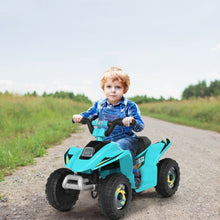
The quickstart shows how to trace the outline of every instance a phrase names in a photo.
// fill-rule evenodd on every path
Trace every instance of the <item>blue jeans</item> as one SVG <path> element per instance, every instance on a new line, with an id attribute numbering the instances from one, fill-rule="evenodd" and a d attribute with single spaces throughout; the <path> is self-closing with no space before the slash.
<path id="1" fill-rule="evenodd" d="M 128 135 L 123 135 L 126 137 L 121 137 L 121 139 L 117 140 L 116 143 L 118 143 L 123 150 L 129 150 L 132 156 L 133 164 L 134 165 L 136 165 L 135 157 L 137 149 L 137 141 L 138 141 L 137 137 L 133 137 Z"/>

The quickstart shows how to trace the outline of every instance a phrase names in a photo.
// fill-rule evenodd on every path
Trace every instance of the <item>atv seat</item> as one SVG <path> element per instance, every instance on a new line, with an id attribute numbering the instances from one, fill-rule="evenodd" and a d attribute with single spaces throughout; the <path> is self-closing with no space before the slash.
<path id="1" fill-rule="evenodd" d="M 150 147 L 151 142 L 149 138 L 145 136 L 138 136 L 138 146 L 136 154 L 137 155 L 144 151 L 149 145 Z"/>

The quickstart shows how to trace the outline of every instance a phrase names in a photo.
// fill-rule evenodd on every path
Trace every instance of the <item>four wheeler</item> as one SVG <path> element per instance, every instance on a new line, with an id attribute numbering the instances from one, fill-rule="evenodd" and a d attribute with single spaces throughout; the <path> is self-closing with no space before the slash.
<path id="1" fill-rule="evenodd" d="M 109 136 L 113 130 L 115 126 L 122 126 L 122 119 L 118 119 L 111 122 L 94 120 L 93 122 L 84 117 L 80 123 L 87 124 L 92 135 L 96 137 L 96 140 L 90 141 L 84 148 L 70 147 L 64 155 L 64 163 L 66 168 L 61 168 L 54 171 L 48 178 L 46 186 L 46 196 L 49 204 L 59 211 L 68 211 L 72 209 L 78 199 L 80 191 L 91 191 L 91 196 L 94 198 L 98 197 L 98 205 L 102 213 L 110 219 L 118 219 L 123 217 L 128 208 L 131 201 L 133 191 L 138 193 L 155 186 L 156 191 L 164 197 L 170 197 L 177 191 L 180 178 L 180 172 L 177 162 L 168 158 L 160 160 L 161 157 L 171 145 L 171 141 L 167 139 L 158 142 L 154 144 L 145 136 L 138 137 L 138 148 L 136 156 L 137 165 L 141 173 L 141 182 L 139 188 L 135 188 L 135 182 L 134 178 L 132 157 L 129 150 L 124 150 L 115 142 L 104 141 L 104 137 Z"/>

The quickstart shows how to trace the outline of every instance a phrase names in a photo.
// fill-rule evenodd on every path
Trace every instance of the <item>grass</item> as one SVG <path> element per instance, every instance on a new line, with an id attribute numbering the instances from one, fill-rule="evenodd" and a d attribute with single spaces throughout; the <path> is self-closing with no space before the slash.
<path id="1" fill-rule="evenodd" d="M 10 175 L 16 167 L 34 163 L 34 158 L 42 156 L 46 153 L 46 149 L 52 145 L 67 137 L 77 129 L 77 125 L 73 125 L 71 122 L 71 118 L 74 113 L 78 113 L 86 110 L 90 105 L 77 102 L 74 102 L 68 99 L 63 99 L 35 97 L 8 96 L 4 95 L 0 95 L 0 180 L 2 180 L 5 175 Z"/>
<path id="2" fill-rule="evenodd" d="M 179 101 L 167 101 L 156 103 L 150 103 L 139 105 L 142 115 L 145 115 L 172 122 L 176 123 L 190 126 L 198 128 L 210 130 L 220 132 L 220 97 L 212 98 L 199 99 L 195 99 Z"/>

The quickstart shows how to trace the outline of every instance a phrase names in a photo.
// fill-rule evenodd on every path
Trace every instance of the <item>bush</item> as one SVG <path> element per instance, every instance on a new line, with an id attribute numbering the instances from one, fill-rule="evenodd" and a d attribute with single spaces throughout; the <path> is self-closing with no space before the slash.
<path id="1" fill-rule="evenodd" d="M 182 99 L 188 99 L 194 97 L 201 97 L 201 98 L 213 96 L 220 96 L 220 81 L 216 80 L 212 82 L 211 81 L 210 86 L 207 86 L 206 82 L 204 81 L 202 81 L 195 85 L 191 85 L 185 89 L 184 90 L 182 94 Z"/>

